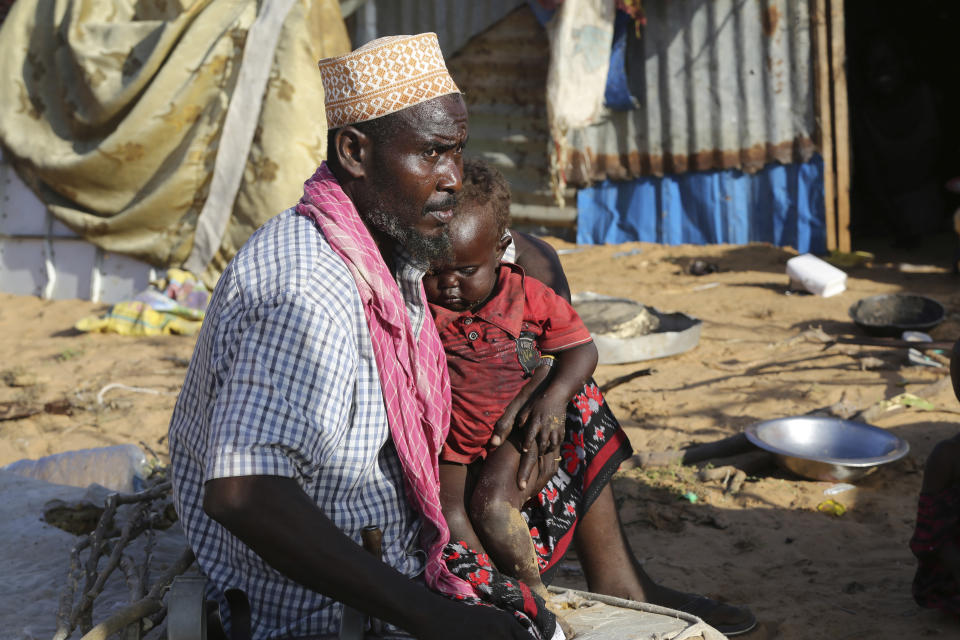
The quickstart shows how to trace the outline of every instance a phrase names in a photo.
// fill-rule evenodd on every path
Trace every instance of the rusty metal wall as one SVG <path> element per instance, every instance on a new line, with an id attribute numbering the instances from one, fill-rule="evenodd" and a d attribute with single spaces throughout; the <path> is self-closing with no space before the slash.
<path id="1" fill-rule="evenodd" d="M 467 153 L 484 159 L 500 169 L 511 184 L 513 201 L 512 215 L 516 226 L 546 226 L 563 229 L 572 227 L 576 219 L 576 207 L 557 207 L 550 192 L 547 159 L 549 139 L 546 117 L 545 94 L 549 48 L 545 32 L 524 0 L 495 0 L 480 2 L 461 0 L 372 0 L 357 12 L 353 36 L 355 47 L 372 38 L 391 34 L 436 31 L 451 73 L 465 95 L 470 115 L 470 137 Z M 569 190 L 567 202 L 573 203 L 575 191 Z"/>
<path id="2" fill-rule="evenodd" d="M 783 163 L 809 160 L 815 149 L 813 141 L 815 131 L 813 73 L 809 7 L 808 0 L 644 0 L 647 24 L 639 40 L 630 36 L 627 51 L 628 78 L 641 107 L 631 111 L 609 111 L 604 122 L 572 133 L 574 152 L 566 173 L 570 184 L 581 187 L 604 179 L 631 180 L 641 176 L 719 169 L 741 169 L 751 174 L 774 160 Z"/>
<path id="3" fill-rule="evenodd" d="M 513 199 L 512 216 L 517 224 L 547 224 L 551 226 L 572 226 L 576 218 L 575 206 L 560 208 L 555 205 L 549 185 L 547 150 L 549 145 L 545 93 L 549 48 L 546 33 L 525 3 L 513 11 L 486 31 L 476 36 L 463 48 L 448 59 L 448 68 L 465 95 L 470 117 L 468 155 L 480 156 L 500 169 L 511 184 Z M 572 206 L 574 192 L 570 190 L 568 201 Z"/>
<path id="4" fill-rule="evenodd" d="M 370 39 L 387 35 L 435 32 L 445 55 L 449 56 L 461 48 L 475 35 L 485 30 L 521 4 L 526 0 L 372 0 L 358 10 L 358 24 L 375 21 L 375 35 L 368 31 L 356 34 L 353 46 L 360 46 Z"/>

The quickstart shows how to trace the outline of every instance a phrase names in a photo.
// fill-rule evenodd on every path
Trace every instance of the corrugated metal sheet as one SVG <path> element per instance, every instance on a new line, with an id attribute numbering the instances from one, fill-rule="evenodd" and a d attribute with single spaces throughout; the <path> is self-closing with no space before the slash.
<path id="1" fill-rule="evenodd" d="M 401 33 L 436 32 L 452 75 L 465 95 L 470 115 L 470 138 L 468 154 L 482 157 L 502 171 L 510 182 L 513 195 L 512 215 L 517 226 L 538 225 L 569 227 L 576 223 L 575 207 L 556 208 L 549 186 L 547 155 L 549 139 L 546 117 L 545 93 L 549 48 L 545 32 L 524 0 L 493 0 L 482 2 L 465 2 L 457 0 L 372 0 L 358 10 L 353 20 L 353 39 L 356 47 L 376 37 Z M 568 202 L 573 202 L 574 191 L 570 190 Z"/>
<path id="2" fill-rule="evenodd" d="M 463 49 L 448 59 L 448 68 L 465 95 L 470 117 L 468 154 L 482 157 L 502 171 L 511 184 L 513 199 L 512 215 L 517 223 L 545 222 L 555 225 L 572 225 L 576 217 L 576 209 L 555 207 L 549 185 L 547 150 L 549 141 L 546 113 L 545 90 L 549 50 L 546 33 L 525 4 L 516 9 L 489 29 L 473 38 Z"/>
<path id="3" fill-rule="evenodd" d="M 570 185 L 581 186 L 605 179 L 628 180 L 642 176 L 716 169 L 739 169 L 754 173 L 773 160 L 783 163 L 808 160 L 816 149 L 812 141 L 815 128 L 809 2 L 800 0 L 644 0 L 647 24 L 640 39 L 628 41 L 628 77 L 641 106 L 637 110 L 612 112 L 604 122 L 572 133 L 574 153 L 565 175 Z"/>
<path id="4" fill-rule="evenodd" d="M 524 2 L 524 0 L 388 0 L 369 2 L 358 10 L 357 29 L 354 39 L 354 47 L 359 46 L 373 38 L 390 35 L 435 32 L 446 57 L 459 50 L 475 35 L 485 30 Z M 370 32 L 371 13 L 375 15 L 376 34 Z"/>

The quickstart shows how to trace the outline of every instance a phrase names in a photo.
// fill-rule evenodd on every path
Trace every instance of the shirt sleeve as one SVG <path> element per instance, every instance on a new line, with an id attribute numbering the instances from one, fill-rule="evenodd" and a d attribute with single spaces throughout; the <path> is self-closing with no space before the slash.
<path id="1" fill-rule="evenodd" d="M 348 431 L 357 366 L 356 342 L 350 338 L 342 325 L 302 297 L 279 299 L 259 306 L 229 335 L 219 337 L 224 349 L 218 369 L 223 378 L 211 412 L 205 479 L 253 475 L 272 475 L 290 477 L 313 474 Z"/>
<path id="2" fill-rule="evenodd" d="M 579 316 L 570 304 L 551 289 L 534 278 L 524 277 L 524 285 L 528 312 L 532 315 L 543 331 L 538 340 L 540 351 L 551 352 L 561 351 L 593 341 L 591 335 Z"/>

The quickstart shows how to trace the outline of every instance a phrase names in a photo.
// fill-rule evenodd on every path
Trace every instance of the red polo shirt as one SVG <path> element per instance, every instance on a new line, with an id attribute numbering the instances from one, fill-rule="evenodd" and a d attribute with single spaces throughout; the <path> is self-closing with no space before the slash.
<path id="1" fill-rule="evenodd" d="M 536 279 L 526 277 L 519 266 L 504 262 L 500 268 L 493 296 L 485 305 L 472 311 L 455 312 L 436 305 L 430 305 L 446 354 L 452 389 L 452 412 L 450 432 L 440 456 L 441 460 L 468 463 L 486 456 L 486 446 L 496 422 L 529 378 L 522 361 L 531 369 L 540 352 L 559 352 L 591 341 L 590 334 L 570 304 Z M 531 364 L 530 346 L 534 356 Z"/>

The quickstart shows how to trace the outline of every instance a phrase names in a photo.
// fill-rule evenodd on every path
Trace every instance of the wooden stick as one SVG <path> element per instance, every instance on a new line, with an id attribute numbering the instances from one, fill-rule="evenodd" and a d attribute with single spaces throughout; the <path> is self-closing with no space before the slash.
<path id="1" fill-rule="evenodd" d="M 600 387 L 600 391 L 604 394 L 608 393 L 612 389 L 638 377 L 650 375 L 656 371 L 650 368 L 645 368 L 613 379 Z"/>
<path id="2" fill-rule="evenodd" d="M 830 90 L 830 65 L 827 9 L 825 0 L 815 0 L 812 4 L 811 27 L 814 50 L 814 79 L 816 114 L 815 119 L 817 128 L 819 148 L 823 161 L 824 204 L 827 250 L 837 250 L 836 202 L 832 127 L 833 123 Z"/>
<path id="3" fill-rule="evenodd" d="M 681 450 L 671 450 L 656 452 L 639 452 L 620 465 L 622 469 L 672 466 L 678 464 L 688 465 L 714 458 L 722 458 L 750 451 L 753 447 L 744 434 L 741 433 L 715 441 L 693 445 Z"/>
<path id="4" fill-rule="evenodd" d="M 954 342 L 950 341 L 934 341 L 930 342 L 918 341 L 910 341 L 892 338 L 872 337 L 856 337 L 838 336 L 832 340 L 833 343 L 894 348 L 913 348 L 921 351 L 930 350 L 941 350 L 948 351 L 952 350 Z"/>
<path id="5" fill-rule="evenodd" d="M 845 39 L 844 0 L 830 0 L 831 73 L 832 77 L 834 125 L 835 135 L 837 211 L 838 243 L 839 251 L 846 253 L 851 251 L 850 225 L 850 148 Z"/>
<path id="6" fill-rule="evenodd" d="M 161 600 L 164 589 L 172 582 L 175 577 L 183 573 L 191 566 L 195 559 L 192 551 L 188 547 L 178 559 L 155 583 L 146 597 L 126 607 L 95 626 L 80 639 L 83 640 L 105 640 L 125 627 L 162 609 L 163 605 Z"/>

